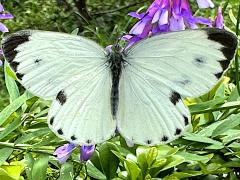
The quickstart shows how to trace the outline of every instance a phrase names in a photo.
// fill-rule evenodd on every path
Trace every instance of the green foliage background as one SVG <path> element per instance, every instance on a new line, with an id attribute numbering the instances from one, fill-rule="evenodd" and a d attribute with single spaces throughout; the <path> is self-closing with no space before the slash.
<path id="1" fill-rule="evenodd" d="M 6 63 L 5 68 L 1 67 L 0 82 L 0 180 L 17 180 L 26 179 L 33 180 L 56 179 L 64 180 L 85 178 L 87 169 L 89 179 L 174 179 L 240 179 L 240 113 L 240 105 L 239 96 L 236 86 L 236 67 L 234 63 L 229 71 L 209 93 L 201 97 L 185 100 L 192 114 L 192 129 L 182 137 L 170 144 L 153 147 L 136 146 L 129 148 L 123 138 L 117 137 L 103 144 L 98 146 L 92 159 L 84 165 L 79 162 L 79 149 L 76 149 L 67 163 L 60 165 L 52 155 L 55 148 L 67 142 L 56 137 L 48 128 L 46 122 L 46 117 L 50 103 L 29 94 L 16 82 L 12 73 Z M 118 37 L 129 30 L 134 24 L 135 20 L 126 15 L 129 11 L 144 10 L 152 1 L 96 0 L 88 0 L 84 10 L 84 1 L 70 0 L 44 0 L 40 1 L 34 0 L 1 0 L 4 7 L 16 17 L 12 20 L 4 21 L 12 32 L 23 29 L 37 29 L 59 31 L 71 33 L 74 29 L 79 28 L 79 34 L 90 38 L 105 46 L 114 43 Z M 239 0 L 214 1 L 216 7 L 221 4 L 224 8 L 224 16 L 227 29 L 236 32 L 236 26 Z M 198 10 L 195 0 L 190 0 L 192 7 L 196 15 L 214 18 L 216 14 L 216 9 Z M 240 53 L 239 49 L 236 60 L 239 58 Z"/>

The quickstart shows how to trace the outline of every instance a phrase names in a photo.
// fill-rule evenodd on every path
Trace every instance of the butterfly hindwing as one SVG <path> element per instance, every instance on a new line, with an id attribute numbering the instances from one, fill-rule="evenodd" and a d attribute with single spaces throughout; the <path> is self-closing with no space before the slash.
<path id="1" fill-rule="evenodd" d="M 27 30 L 17 32 L 6 37 L 2 42 L 2 46 L 5 57 L 16 74 L 22 85 L 28 90 L 34 94 L 45 99 L 53 100 L 48 116 L 48 122 L 49 126 L 58 136 L 77 144 L 93 144 L 102 142 L 110 138 L 114 133 L 116 124 L 111 115 L 110 95 L 111 81 L 111 76 L 110 71 L 106 65 L 106 51 L 93 41 L 77 36 L 61 33 Z"/>
<path id="2" fill-rule="evenodd" d="M 194 97 L 199 96 L 209 91 L 216 83 L 229 66 L 236 50 L 237 44 L 237 38 L 231 33 L 224 30 L 209 28 L 210 29 L 189 30 L 158 35 L 141 41 L 125 52 L 124 60 L 128 63 L 123 69 L 119 88 L 120 96 L 117 127 L 123 136 L 134 143 L 149 145 L 159 144 L 171 141 L 183 133 L 190 122 L 190 114 L 188 109 L 183 102 L 182 97 Z"/>

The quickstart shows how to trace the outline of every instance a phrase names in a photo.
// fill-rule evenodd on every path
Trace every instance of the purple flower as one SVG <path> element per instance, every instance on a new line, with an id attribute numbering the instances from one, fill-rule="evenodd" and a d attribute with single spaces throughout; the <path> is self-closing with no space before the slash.
<path id="1" fill-rule="evenodd" d="M 222 9 L 219 5 L 218 10 L 218 12 L 216 18 L 215 17 L 214 27 L 221 29 L 225 28 L 224 27 L 224 19 L 222 13 Z"/>
<path id="2" fill-rule="evenodd" d="M 212 26 L 212 20 L 202 17 L 193 17 L 190 6 L 188 0 L 155 0 L 150 6 L 145 13 L 140 13 L 132 12 L 127 15 L 129 15 L 140 20 L 133 26 L 128 35 L 126 35 L 121 39 L 128 41 L 128 45 L 124 48 L 130 48 L 132 45 L 146 37 L 165 32 L 172 31 L 176 31 L 183 30 L 187 28 L 194 29 L 198 28 L 198 24 L 204 24 L 202 25 Z"/>
<path id="3" fill-rule="evenodd" d="M 92 156 L 95 150 L 95 145 L 85 146 L 87 145 L 82 145 L 80 149 L 81 153 L 80 151 L 80 160 L 84 162 L 88 161 Z"/>
<path id="4" fill-rule="evenodd" d="M 1 15 L 0 13 L 0 19 L 12 19 L 13 17 L 14 16 L 9 13 L 4 13 L 4 9 L 1 3 L 0 4 L 0 11 Z M 0 31 L 3 32 L 8 32 L 8 29 L 4 24 L 0 23 Z"/>
<path id="5" fill-rule="evenodd" d="M 210 8 L 208 7 L 214 8 L 214 5 L 212 1 L 210 0 L 197 0 L 197 5 L 198 3 L 199 8 Z"/>
<path id="6" fill-rule="evenodd" d="M 58 160 L 61 164 L 65 163 L 70 156 L 73 151 L 76 147 L 75 145 L 71 143 L 72 144 L 66 144 L 62 146 L 57 148 L 53 154 L 54 155 L 55 155 Z"/>
<path id="7" fill-rule="evenodd" d="M 3 13 L 4 11 L 4 9 L 1 3 L 0 4 L 0 19 L 11 19 L 14 17 L 9 13 Z M 8 32 L 8 28 L 2 23 L 0 21 L 0 31 L 3 32 Z M 0 51 L 0 55 L 4 54 L 3 53 L 1 49 Z M 2 63 L 0 63 L 0 65 L 1 67 Z"/>

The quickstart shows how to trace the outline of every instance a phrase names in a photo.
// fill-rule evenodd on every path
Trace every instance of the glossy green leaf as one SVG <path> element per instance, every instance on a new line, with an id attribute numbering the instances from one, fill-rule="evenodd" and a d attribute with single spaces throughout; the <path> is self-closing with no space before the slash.
<path id="1" fill-rule="evenodd" d="M 220 142 L 207 137 L 201 136 L 200 135 L 187 132 L 185 133 L 183 138 L 187 140 L 198 142 L 210 144 L 214 144 L 221 145 L 223 144 Z"/>
<path id="2" fill-rule="evenodd" d="M 177 155 L 172 155 L 174 156 L 171 156 L 167 158 L 167 162 L 170 162 L 166 164 L 161 170 L 162 171 L 163 171 L 176 166 L 184 162 L 186 160 L 182 157 Z"/>
<path id="3" fill-rule="evenodd" d="M 21 166 L 13 165 L 2 165 L 0 168 L 0 179 L 3 180 L 19 180 L 21 172 Z"/>
<path id="4" fill-rule="evenodd" d="M 41 180 L 46 179 L 46 173 L 48 165 L 49 156 L 44 154 L 41 154 L 35 162 L 34 162 L 32 170 L 32 179 L 35 180 Z"/>
<path id="5" fill-rule="evenodd" d="M 118 157 L 115 156 L 112 151 L 113 150 L 118 151 L 117 146 L 112 143 L 108 142 L 107 142 L 103 144 L 99 147 L 99 154 L 101 166 L 105 175 L 106 175 L 107 179 L 110 179 L 114 177 L 116 173 L 119 164 L 119 160 Z"/>
<path id="6" fill-rule="evenodd" d="M 8 72 L 7 69 L 9 69 L 9 65 L 7 61 L 4 64 L 4 65 L 5 81 L 6 85 L 10 98 L 10 100 L 11 102 L 18 98 L 20 95 L 19 90 L 14 78 L 11 77 Z"/>
<path id="7" fill-rule="evenodd" d="M 26 92 L 15 100 L 3 110 L 0 113 L 0 125 L 1 125 L 10 117 L 12 113 L 16 111 L 16 110 L 22 106 L 22 104 L 26 102 L 26 100 L 30 99 L 33 96 L 31 95 L 30 94 Z"/>
<path id="8" fill-rule="evenodd" d="M 140 175 L 141 177 L 141 170 L 135 162 L 129 159 L 125 161 L 125 166 L 128 173 L 128 177 L 132 180 L 137 180 L 137 177 L 138 179 Z"/>
<path id="9" fill-rule="evenodd" d="M 92 164 L 93 163 L 87 162 L 86 166 L 87 166 L 88 175 L 96 179 L 102 180 L 106 180 L 107 179 L 105 175 Z"/>
<path id="10" fill-rule="evenodd" d="M 57 180 L 72 180 L 73 178 L 73 173 L 74 175 L 73 169 L 73 165 L 70 163 L 67 162 L 65 163 L 61 166 L 60 175 L 59 179 Z"/>
<path id="11" fill-rule="evenodd" d="M 233 115 L 224 120 L 223 121 L 221 124 L 219 124 L 213 132 L 212 136 L 215 137 L 219 135 L 220 135 L 228 130 L 237 126 L 240 124 L 240 114 L 236 114 L 238 115 Z"/>
<path id="12" fill-rule="evenodd" d="M 34 162 L 34 160 L 31 153 L 26 153 L 24 157 L 25 162 L 26 166 L 25 170 L 26 168 L 26 174 L 29 180 L 33 180 L 32 175 L 32 170 Z"/>
<path id="13" fill-rule="evenodd" d="M 13 148 L 7 147 L 3 148 L 1 148 L 0 151 L 0 166 L 5 162 L 12 153 L 13 152 Z"/>
<path id="14" fill-rule="evenodd" d="M 20 126 L 23 120 L 23 119 L 20 118 L 22 117 L 19 117 L 17 118 L 4 129 L 0 134 L 0 140 L 2 139 L 8 135 Z"/>

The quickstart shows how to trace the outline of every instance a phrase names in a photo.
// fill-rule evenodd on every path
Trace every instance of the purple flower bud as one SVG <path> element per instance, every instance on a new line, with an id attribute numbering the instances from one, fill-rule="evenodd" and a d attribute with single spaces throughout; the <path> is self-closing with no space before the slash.
<path id="1" fill-rule="evenodd" d="M 216 28 L 223 29 L 224 27 L 224 19 L 222 13 L 222 9 L 219 5 L 218 10 L 218 12 L 216 17 L 215 20 L 214 25 Z"/>
<path id="2" fill-rule="evenodd" d="M 208 7 L 213 8 L 214 8 L 214 3 L 210 0 L 197 0 L 197 1 L 199 8 L 205 9 L 203 8 L 210 8 Z"/>
<path id="3" fill-rule="evenodd" d="M 85 146 L 87 145 L 82 145 L 80 149 L 81 153 L 80 151 L 81 155 L 80 153 L 80 160 L 85 162 L 89 160 L 92 156 L 95 150 L 95 145 Z"/>
<path id="4" fill-rule="evenodd" d="M 2 23 L 0 23 L 0 31 L 3 32 L 8 32 L 9 31 L 7 27 Z"/>
<path id="5" fill-rule="evenodd" d="M 14 18 L 12 14 L 8 13 L 4 13 L 6 14 L 0 14 L 0 19 L 10 19 Z"/>
<path id="6" fill-rule="evenodd" d="M 55 155 L 58 160 L 61 164 L 65 163 L 70 156 L 73 151 L 76 147 L 75 145 L 71 143 L 72 144 L 66 144 L 62 146 L 57 148 L 53 154 L 54 155 Z"/>
<path id="7" fill-rule="evenodd" d="M 9 13 L 4 13 L 0 14 L 0 19 L 11 19 L 14 17 Z M 8 32 L 8 29 L 4 24 L 0 23 L 0 31 L 3 32 Z M 4 9 L 1 3 L 0 4 L 0 12 L 3 12 L 4 10 Z"/>

